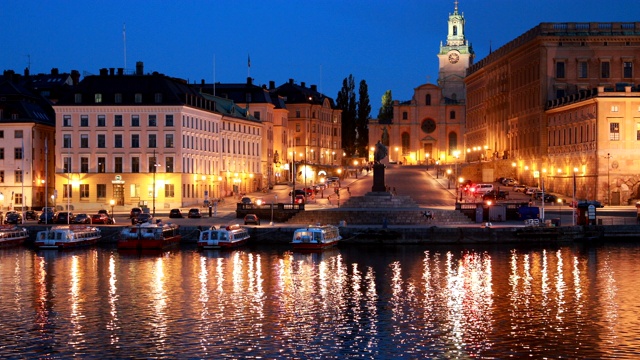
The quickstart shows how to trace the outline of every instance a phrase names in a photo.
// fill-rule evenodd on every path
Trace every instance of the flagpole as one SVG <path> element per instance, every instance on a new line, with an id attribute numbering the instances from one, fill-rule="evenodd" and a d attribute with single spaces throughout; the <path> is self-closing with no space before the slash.
<path id="1" fill-rule="evenodd" d="M 25 203 L 24 186 L 25 176 L 25 172 L 24 159 L 25 155 L 24 148 L 24 136 L 22 139 L 22 183 L 21 181 L 22 186 L 21 193 L 22 197 L 21 201 L 22 201 L 21 208 L 22 216 L 24 220 L 25 214 L 25 209 L 24 211 Z"/>
<path id="2" fill-rule="evenodd" d="M 45 182 L 44 180 L 45 188 L 45 198 L 43 211 L 45 214 L 45 224 L 47 224 L 47 220 L 48 194 L 48 144 L 48 138 L 45 138 Z"/>

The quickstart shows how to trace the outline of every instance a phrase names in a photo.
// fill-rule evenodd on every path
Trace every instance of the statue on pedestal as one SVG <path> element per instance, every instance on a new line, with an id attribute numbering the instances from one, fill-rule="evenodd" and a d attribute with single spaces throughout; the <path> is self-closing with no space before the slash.
<path id="1" fill-rule="evenodd" d="M 385 167 L 380 161 L 388 156 L 388 150 L 386 146 L 380 141 L 378 141 L 375 146 L 374 157 L 375 164 L 373 166 L 373 181 L 372 192 L 386 192 L 386 187 L 384 177 L 384 171 Z"/>

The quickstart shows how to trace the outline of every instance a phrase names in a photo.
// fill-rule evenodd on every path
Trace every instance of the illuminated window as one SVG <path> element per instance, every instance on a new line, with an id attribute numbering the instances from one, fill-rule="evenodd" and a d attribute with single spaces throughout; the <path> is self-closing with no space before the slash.
<path id="1" fill-rule="evenodd" d="M 619 123 L 615 122 L 617 123 L 610 123 L 610 129 L 609 140 L 614 141 L 619 141 L 620 139 L 620 134 Z"/>

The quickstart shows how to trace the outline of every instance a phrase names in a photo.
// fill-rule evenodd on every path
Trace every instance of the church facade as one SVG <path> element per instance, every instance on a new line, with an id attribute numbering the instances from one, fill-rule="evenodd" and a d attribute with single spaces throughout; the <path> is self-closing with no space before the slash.
<path id="1" fill-rule="evenodd" d="M 449 14 L 447 41 L 440 44 L 440 50 L 437 55 L 439 60 L 439 72 L 437 84 L 426 83 L 416 87 L 410 101 L 393 101 L 393 119 L 387 123 L 382 123 L 376 119 L 369 120 L 369 143 L 372 147 L 369 156 L 373 156 L 373 145 L 380 141 L 389 148 L 389 161 L 407 164 L 422 164 L 427 163 L 452 164 L 464 159 L 465 106 L 466 100 L 464 78 L 474 59 L 474 52 L 465 35 L 465 20 L 463 14 L 458 11 L 458 5 L 456 0 L 453 13 Z"/>

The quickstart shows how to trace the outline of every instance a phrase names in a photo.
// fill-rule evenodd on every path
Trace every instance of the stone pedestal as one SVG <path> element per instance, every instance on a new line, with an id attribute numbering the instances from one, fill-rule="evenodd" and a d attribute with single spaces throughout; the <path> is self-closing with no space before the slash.
<path id="1" fill-rule="evenodd" d="M 385 171 L 385 165 L 377 163 L 373 165 L 373 181 L 372 192 L 386 192 L 385 177 L 384 173 Z"/>

